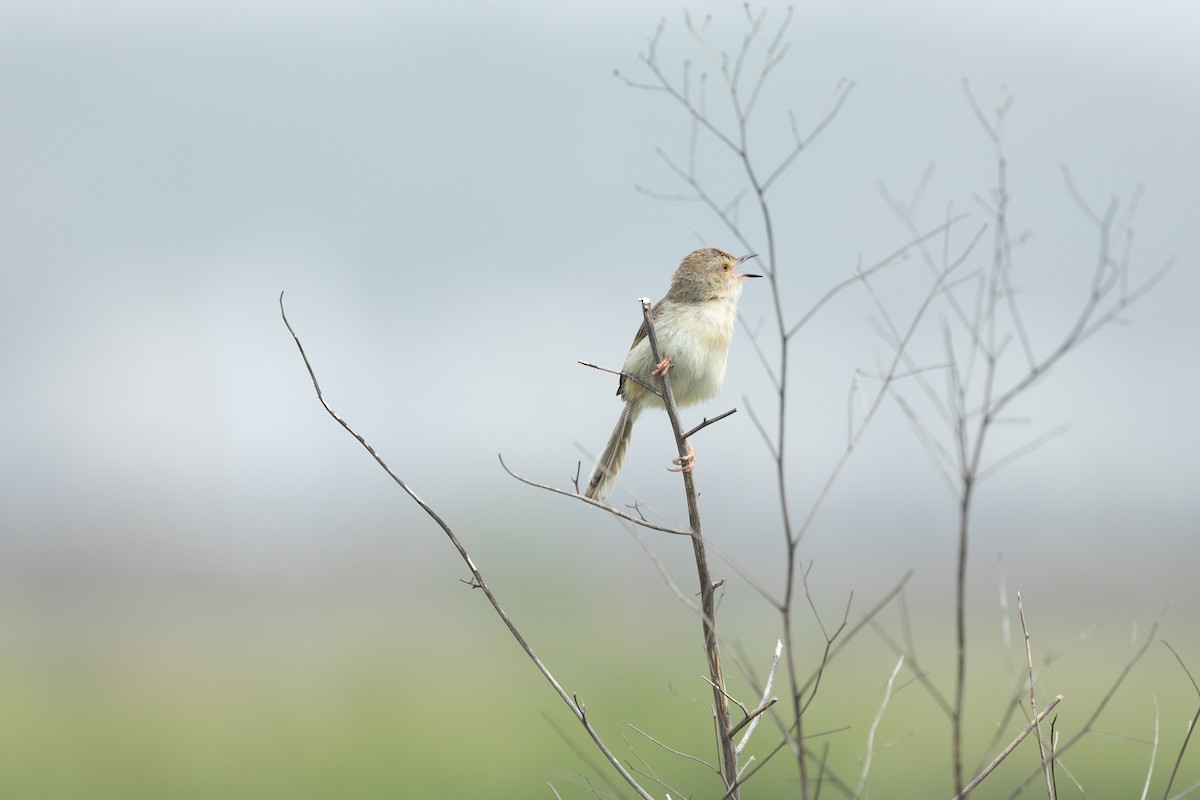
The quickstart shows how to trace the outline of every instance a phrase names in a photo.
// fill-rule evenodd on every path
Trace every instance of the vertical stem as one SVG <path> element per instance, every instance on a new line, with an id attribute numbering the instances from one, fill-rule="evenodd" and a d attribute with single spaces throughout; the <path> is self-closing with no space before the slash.
<path id="1" fill-rule="evenodd" d="M 697 494 L 692 472 L 685 470 L 683 476 L 700 591 L 704 645 L 709 667 L 721 754 L 722 776 L 727 791 L 725 797 L 731 800 L 740 800 L 740 790 L 737 785 L 738 775 L 738 756 L 733 739 L 730 713 L 715 623 L 715 589 L 708 566 L 702 533 Z M 668 375 L 669 369 L 661 378 L 664 403 L 674 432 L 680 457 L 685 459 L 689 454 L 689 449 L 679 417 Z M 648 339 L 655 362 L 661 362 L 663 357 L 653 325 L 650 300 L 643 299 L 642 306 Z"/>
<path id="2" fill-rule="evenodd" d="M 692 539 L 701 594 L 702 620 L 705 650 L 707 655 L 717 717 L 723 767 L 722 773 L 727 790 L 735 786 L 738 776 L 738 758 L 731 732 L 731 722 L 728 698 L 725 692 L 725 682 L 715 624 L 715 590 L 708 567 L 701 529 L 694 482 L 690 472 L 684 472 L 684 478 L 689 508 L 689 521 L 693 532 Z M 728 796 L 732 800 L 737 800 L 741 793 L 735 788 Z"/>
<path id="3" fill-rule="evenodd" d="M 966 643 L 966 580 L 969 521 L 974 485 L 973 476 L 967 475 L 964 479 L 961 503 L 955 595 L 956 619 L 956 652 L 955 695 L 952 720 L 952 757 L 955 795 L 965 798 L 964 787 L 962 741 L 965 685 Z"/>
<path id="4" fill-rule="evenodd" d="M 776 453 L 776 468 L 777 486 L 787 551 L 786 582 L 781 612 L 794 721 L 795 736 L 793 749 L 797 759 L 802 800 L 809 800 L 809 785 L 803 737 L 802 702 L 796 668 L 796 654 L 793 646 L 791 613 L 796 577 L 798 539 L 793 534 L 788 503 L 786 471 L 786 438 L 789 336 L 778 281 L 778 265 L 772 218 L 764 187 L 760 184 L 748 157 L 743 123 L 741 156 L 748 179 L 755 190 L 763 222 L 768 251 L 768 276 L 780 343 L 778 397 L 778 419 Z"/>

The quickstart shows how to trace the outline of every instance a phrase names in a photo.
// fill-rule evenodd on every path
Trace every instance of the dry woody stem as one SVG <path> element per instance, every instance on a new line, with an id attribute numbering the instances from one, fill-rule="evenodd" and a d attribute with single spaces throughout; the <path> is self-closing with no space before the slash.
<path id="1" fill-rule="evenodd" d="M 704 640 L 713 692 L 723 777 L 730 797 L 734 800 L 739 797 L 737 785 L 738 773 L 738 752 L 733 740 L 733 732 L 715 621 L 715 590 L 708 564 L 702 532 L 697 493 L 692 470 L 685 470 L 681 472 L 684 484 L 701 598 L 701 612 Z M 680 458 L 686 458 L 689 454 L 688 442 L 680 421 L 670 383 L 670 369 L 661 376 L 663 399 L 676 441 Z M 650 301 L 643 298 L 641 302 L 647 335 L 655 362 L 661 362 L 663 358 L 653 324 Z"/>
<path id="2" fill-rule="evenodd" d="M 459 538 L 437 512 L 416 494 L 414 490 L 389 467 L 370 443 L 333 410 L 323 394 L 313 368 L 298 336 L 287 318 L 281 292 L 279 302 L 281 316 L 300 353 L 318 399 L 325 410 L 336 422 L 360 443 L 387 474 L 441 529 L 458 552 L 471 574 L 470 587 L 482 590 L 488 601 L 516 641 L 584 728 L 604 757 L 638 795 L 645 800 L 653 800 L 653 796 L 641 786 L 625 765 L 608 747 L 588 719 L 586 708 L 576 695 L 567 692 L 535 652 L 500 604 Z"/>

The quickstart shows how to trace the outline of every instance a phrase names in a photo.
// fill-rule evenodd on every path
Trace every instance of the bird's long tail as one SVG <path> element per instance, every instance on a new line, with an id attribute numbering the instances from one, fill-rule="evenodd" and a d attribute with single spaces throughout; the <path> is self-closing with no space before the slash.
<path id="1" fill-rule="evenodd" d="M 623 463 L 631 436 L 633 425 L 640 411 L 639 407 L 631 403 L 626 403 L 603 452 L 595 463 L 584 493 L 586 497 L 602 501 L 609 495 L 614 487 L 617 475 Z"/>

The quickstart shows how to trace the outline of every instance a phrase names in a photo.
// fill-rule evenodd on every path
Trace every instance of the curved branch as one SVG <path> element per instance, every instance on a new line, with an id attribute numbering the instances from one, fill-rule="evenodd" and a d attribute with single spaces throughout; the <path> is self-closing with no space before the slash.
<path id="1" fill-rule="evenodd" d="M 282 291 L 279 298 L 281 316 L 299 351 L 311 380 L 318 399 L 328 414 L 363 446 L 392 480 L 419 505 L 447 536 L 472 574 L 471 587 L 481 589 L 499 617 L 522 649 L 579 721 L 605 758 L 639 796 L 646 800 L 653 800 L 653 796 L 640 786 L 633 776 L 603 741 L 586 716 L 586 708 L 576 695 L 569 695 L 531 647 L 502 607 L 463 545 L 449 525 L 392 470 L 368 441 L 335 412 L 324 397 L 313 368 L 299 338 L 286 316 Z"/>

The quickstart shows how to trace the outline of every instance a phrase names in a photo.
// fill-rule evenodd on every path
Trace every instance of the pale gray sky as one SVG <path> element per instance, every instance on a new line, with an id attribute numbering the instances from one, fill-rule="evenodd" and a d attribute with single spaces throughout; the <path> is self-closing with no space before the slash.
<path id="1" fill-rule="evenodd" d="M 0 10 L 0 258 L 4 421 L 0 429 L 6 579 L 33 584 L 84 571 L 98 586 L 204 573 L 255 576 L 317 569 L 346 550 L 365 554 L 403 528 L 415 553 L 444 547 L 318 406 L 274 304 L 281 289 L 333 403 L 429 500 L 486 543 L 493 531 L 531 548 L 543 537 L 611 535 L 609 521 L 517 485 L 498 470 L 497 451 L 528 476 L 563 485 L 583 446 L 600 448 L 618 411 L 610 378 L 574 365 L 578 357 L 618 366 L 637 321 L 636 297 L 662 294 L 676 261 L 699 241 L 738 248 L 701 205 L 652 201 L 633 185 L 678 192 L 654 148 L 683 153 L 688 120 L 660 95 L 626 89 L 611 72 L 643 77 L 637 56 L 664 17 L 663 63 L 694 56 L 676 3 L 362 2 L 307 8 L 290 3 L 6 3 Z M 1081 191 L 1098 206 L 1143 184 L 1133 264 L 1145 276 L 1174 254 L 1180 262 L 1161 288 L 1053 373 L 1019 408 L 1032 435 L 1070 421 L 1074 429 L 987 485 L 981 500 L 980 570 L 997 551 L 1023 561 L 1028 582 L 1148 585 L 1150 605 L 1197 602 L 1188 566 L 1196 561 L 1199 381 L 1196 376 L 1200 73 L 1197 12 L 1187 3 L 816 3 L 798 5 L 788 54 L 762 101 L 753 140 L 764 154 L 787 147 L 787 108 L 811 126 L 842 77 L 857 83 L 837 121 L 780 183 L 774 198 L 787 302 L 801 310 L 842 277 L 902 245 L 907 236 L 879 199 L 880 181 L 907 196 L 933 161 L 926 220 L 938 219 L 948 203 L 970 212 L 995 179 L 990 149 L 959 88 L 966 76 L 987 108 L 1003 84 L 1017 98 L 1007 127 L 1014 228 L 1034 232 L 1020 263 L 1034 331 L 1052 343 L 1085 290 L 1095 239 L 1064 189 L 1058 164 L 1070 164 Z M 811 556 L 870 576 L 948 557 L 952 503 L 894 408 L 883 415 L 810 537 Z M 792 452 L 799 507 L 827 472 L 843 438 L 847 389 L 856 367 L 871 368 L 877 347 L 868 298 L 854 290 L 830 307 L 795 348 Z M 713 537 L 758 568 L 777 556 L 772 493 L 750 417 L 742 412 L 699 441 L 716 485 L 706 491 Z M 660 423 L 642 420 L 624 479 L 675 503 Z M 766 409 L 768 389 L 742 331 L 735 342 L 724 396 L 696 414 L 751 402 Z M 731 47 L 743 31 L 739 3 L 692 6 Z M 765 287 L 747 289 L 742 310 L 755 323 L 770 314 Z M 733 532 L 735 514 L 762 510 L 761 536 Z M 710 148 L 704 166 L 714 181 L 730 181 L 733 166 Z"/>

